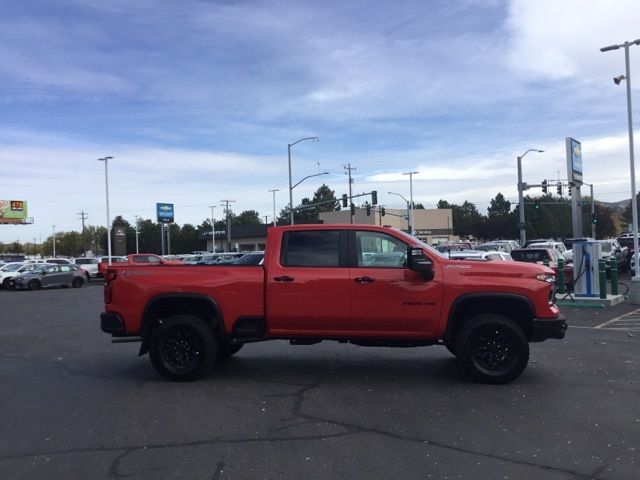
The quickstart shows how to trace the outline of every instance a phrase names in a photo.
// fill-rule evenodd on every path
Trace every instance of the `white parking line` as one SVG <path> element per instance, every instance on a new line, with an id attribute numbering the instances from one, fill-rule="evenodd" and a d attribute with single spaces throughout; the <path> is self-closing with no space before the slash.
<path id="1" fill-rule="evenodd" d="M 640 308 L 635 310 L 614 318 L 610 320 L 598 325 L 592 328 L 597 329 L 603 329 L 603 328 L 620 330 L 629 329 L 636 330 L 636 327 L 640 328 Z M 617 328 L 619 327 L 628 327 L 626 328 Z"/>

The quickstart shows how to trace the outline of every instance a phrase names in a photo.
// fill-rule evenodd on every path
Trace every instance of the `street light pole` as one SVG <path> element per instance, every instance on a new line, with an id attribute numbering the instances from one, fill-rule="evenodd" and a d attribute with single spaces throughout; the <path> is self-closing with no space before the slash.
<path id="1" fill-rule="evenodd" d="M 53 251 L 53 258 L 57 257 L 56 256 L 56 240 L 55 225 L 52 225 L 52 229 L 53 233 L 52 237 Z"/>
<path id="2" fill-rule="evenodd" d="M 636 195 L 635 166 L 634 153 L 633 123 L 632 118 L 631 84 L 630 77 L 630 68 L 629 47 L 633 45 L 640 45 L 640 38 L 634 41 L 625 43 L 618 45 L 613 45 L 601 48 L 600 51 L 605 52 L 618 49 L 622 47 L 625 51 L 626 87 L 629 143 L 631 189 L 632 223 L 635 264 L 635 270 L 632 280 L 636 281 L 640 281 L 640 263 L 638 260 L 639 251 L 638 226 L 638 217 Z M 623 78 L 618 77 L 614 79 L 614 83 L 619 84 Z"/>
<path id="3" fill-rule="evenodd" d="M 517 157 L 518 186 L 519 204 L 519 220 L 520 242 L 521 247 L 524 247 L 526 240 L 525 219 L 523 193 L 524 189 L 524 185 L 522 179 L 522 160 L 530 151 L 541 153 L 545 150 L 533 149 L 528 149 L 525 153 Z"/>
<path id="4" fill-rule="evenodd" d="M 273 196 L 273 225 L 275 228 L 276 224 L 276 192 L 280 191 L 278 190 L 280 189 L 270 189 L 269 192 L 272 192 Z"/>
<path id="5" fill-rule="evenodd" d="M 289 198 L 290 220 L 290 224 L 292 225 L 294 224 L 293 201 L 293 196 L 292 194 L 294 186 L 292 186 L 292 177 L 291 154 L 291 147 L 302 141 L 309 140 L 315 141 L 319 142 L 319 137 L 306 137 L 296 141 L 288 145 L 288 162 L 289 184 Z"/>
<path id="6" fill-rule="evenodd" d="M 407 172 L 402 174 L 405 175 L 409 175 L 410 183 L 410 197 L 409 220 L 409 234 L 412 234 L 413 232 L 414 227 L 413 222 L 413 211 L 414 207 L 413 202 L 413 194 L 412 179 L 413 175 L 418 173 L 420 172 L 415 171 L 413 172 Z"/>
<path id="7" fill-rule="evenodd" d="M 106 156 L 108 157 L 99 158 L 98 161 L 104 161 L 105 167 L 105 179 L 106 201 L 107 224 L 108 234 L 108 265 L 112 265 L 111 252 L 111 226 L 109 206 L 109 195 L 108 172 L 108 160 L 112 159 L 112 156 Z"/>
<path id="8" fill-rule="evenodd" d="M 409 226 L 410 210 L 410 202 L 402 195 L 398 193 L 390 192 L 387 193 L 390 194 L 398 196 L 403 199 L 406 203 L 407 207 L 407 218 L 408 224 Z M 411 233 L 411 228 L 410 226 L 408 227 L 409 233 Z"/>
<path id="9" fill-rule="evenodd" d="M 136 226 L 135 230 L 136 238 L 136 254 L 140 253 L 139 252 L 139 218 L 141 218 L 137 215 L 135 215 Z"/>

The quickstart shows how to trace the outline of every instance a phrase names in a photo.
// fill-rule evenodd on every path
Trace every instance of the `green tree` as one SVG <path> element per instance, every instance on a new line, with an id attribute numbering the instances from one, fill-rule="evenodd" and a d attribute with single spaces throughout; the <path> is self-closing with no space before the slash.
<path id="1" fill-rule="evenodd" d="M 295 214 L 295 223 L 301 224 L 306 223 L 317 223 L 318 219 L 319 213 L 323 212 L 336 211 L 340 210 L 340 204 L 338 200 L 335 196 L 335 191 L 330 189 L 327 185 L 323 184 L 316 191 L 312 199 L 306 197 L 302 199 L 301 203 L 296 207 Z M 277 225 L 285 225 L 289 223 L 289 209 L 288 206 L 281 210 L 277 220 Z M 308 206 L 309 208 L 301 209 L 296 208 Z"/>
<path id="2" fill-rule="evenodd" d="M 246 210 L 242 212 L 237 216 L 234 216 L 232 223 L 232 226 L 256 225 L 260 225 L 262 222 L 260 216 L 258 212 L 254 210 Z"/>

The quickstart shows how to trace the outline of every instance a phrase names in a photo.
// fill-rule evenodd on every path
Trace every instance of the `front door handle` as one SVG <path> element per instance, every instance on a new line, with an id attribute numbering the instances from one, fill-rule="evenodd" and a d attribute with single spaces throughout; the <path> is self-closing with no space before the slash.
<path id="1" fill-rule="evenodd" d="M 371 277 L 367 276 L 362 276 L 364 277 L 358 277 L 354 278 L 354 282 L 355 281 L 362 284 L 367 283 L 371 283 L 375 281 L 375 279 Z"/>
<path id="2" fill-rule="evenodd" d="M 287 275 L 283 276 L 274 277 L 274 281 L 281 282 L 290 282 L 294 281 L 294 278 L 289 276 L 285 276 Z"/>

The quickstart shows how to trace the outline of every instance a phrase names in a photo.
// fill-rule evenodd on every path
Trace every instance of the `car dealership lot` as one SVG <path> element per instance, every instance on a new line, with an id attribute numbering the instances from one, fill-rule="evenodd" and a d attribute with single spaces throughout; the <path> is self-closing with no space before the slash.
<path id="1" fill-rule="evenodd" d="M 458 371 L 452 356 L 442 347 L 407 349 L 376 349 L 327 342 L 299 348 L 280 341 L 248 345 L 199 383 L 170 383 L 159 378 L 145 357 L 137 358 L 138 343 L 114 345 L 98 328 L 98 315 L 102 308 L 102 288 L 94 283 L 84 288 L 16 292 L 0 291 L 0 422 L 0 478 L 235 478 L 399 478 L 635 479 L 639 468 L 640 430 L 640 314 L 634 314 L 635 307 L 624 305 L 608 310 L 564 308 L 571 326 L 564 340 L 532 344 L 531 363 L 523 375 L 510 385 L 495 386 L 472 384 Z"/>

